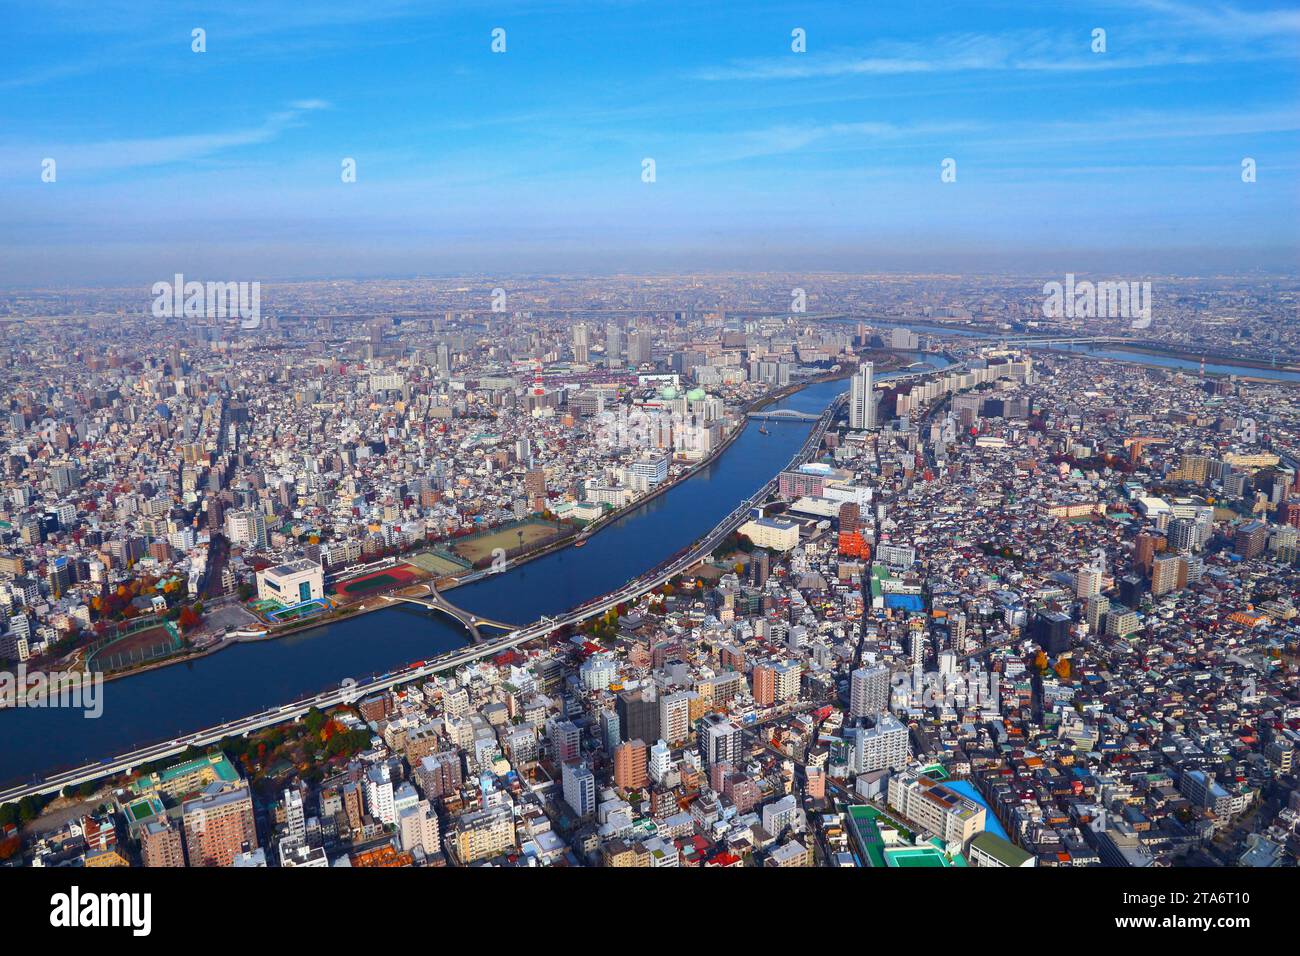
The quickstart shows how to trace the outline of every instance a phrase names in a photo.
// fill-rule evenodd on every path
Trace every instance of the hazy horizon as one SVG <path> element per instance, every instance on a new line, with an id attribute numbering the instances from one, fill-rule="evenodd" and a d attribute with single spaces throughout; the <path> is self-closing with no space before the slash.
<path id="1" fill-rule="evenodd" d="M 836 4 L 723 3 L 706 9 L 641 2 L 454 5 L 432 11 L 404 0 L 313 7 L 235 2 L 215 13 L 193 4 L 108 1 L 88 11 L 60 1 L 9 12 L 0 54 L 0 288 L 144 284 L 180 272 L 198 278 L 275 280 L 555 272 L 570 274 L 823 271 L 828 272 L 1209 274 L 1296 273 L 1300 195 L 1295 178 L 1300 147 L 1296 57 L 1300 12 L 1290 5 L 1148 0 L 1084 3 L 1060 10 L 1009 0 L 975 10 L 958 3 L 842 9 Z M 203 28 L 205 52 L 192 51 L 193 29 Z M 492 52 L 494 29 L 504 29 L 505 52 Z M 955 182 L 941 180 L 944 160 L 955 160 Z M 794 29 L 805 31 L 806 52 L 792 50 Z M 1254 161 L 1255 182 L 1243 182 L 1242 161 Z M 355 160 L 356 182 L 341 178 L 346 159 Z M 44 160 L 54 159 L 55 181 L 42 181 Z M 654 159 L 654 182 L 643 181 L 643 160 Z M 1094 52 L 1096 29 L 1105 30 L 1105 52 Z"/>

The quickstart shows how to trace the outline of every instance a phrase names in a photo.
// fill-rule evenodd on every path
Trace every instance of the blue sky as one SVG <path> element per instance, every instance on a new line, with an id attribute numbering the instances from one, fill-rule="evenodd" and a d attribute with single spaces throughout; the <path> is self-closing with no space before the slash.
<path id="1" fill-rule="evenodd" d="M 231 278 L 529 272 L 765 270 L 1085 272 L 1293 271 L 1297 260 L 1300 7 L 1271 0 L 1078 2 L 688 3 L 657 2 L 419 3 L 396 0 L 318 4 L 146 2 L 48 3 L 10 4 L 0 34 L 0 285 L 69 285 L 144 281 L 177 271 Z M 357 183 L 340 182 L 342 158 L 357 160 Z M 191 52 L 192 28 L 206 29 L 207 52 Z M 1257 182 L 1241 182 L 1242 158 L 1257 161 Z M 491 30 L 506 30 L 506 53 L 491 53 Z M 940 182 L 943 159 L 956 159 L 957 182 Z M 57 182 L 41 182 L 41 161 L 56 159 Z M 792 29 L 806 30 L 807 53 L 791 51 Z M 1093 28 L 1106 30 L 1106 53 L 1091 52 Z M 642 159 L 655 159 L 656 182 L 642 183 Z"/>

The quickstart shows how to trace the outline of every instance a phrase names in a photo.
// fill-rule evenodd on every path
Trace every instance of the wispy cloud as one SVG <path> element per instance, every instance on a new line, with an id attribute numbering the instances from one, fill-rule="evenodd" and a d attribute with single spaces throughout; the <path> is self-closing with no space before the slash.
<path id="1" fill-rule="evenodd" d="M 56 159 L 60 173 L 95 173 L 164 165 L 205 159 L 233 149 L 270 142 L 289 129 L 302 124 L 308 114 L 328 108 L 330 103 L 319 99 L 305 99 L 291 103 L 288 108 L 271 113 L 255 126 L 216 132 L 187 133 L 167 136 L 106 140 L 84 143 L 51 143 L 10 146 L 0 150 L 0 175 L 19 177 L 26 171 L 35 178 L 41 159 L 48 157 Z"/>
<path id="2" fill-rule="evenodd" d="M 1177 0 L 1136 0 L 1136 5 L 1153 13 L 1167 16 L 1179 24 L 1219 38 L 1253 39 L 1260 38 L 1274 38 L 1282 34 L 1300 35 L 1300 9 L 1290 6 L 1244 9 L 1225 3 L 1198 5 Z"/>
<path id="3" fill-rule="evenodd" d="M 1225 49 L 1207 49 L 1167 41 L 1109 50 L 1103 54 L 1092 54 L 1090 30 L 1079 30 L 1076 36 L 1035 30 L 999 34 L 979 33 L 948 34 L 926 42 L 881 42 L 863 50 L 831 52 L 824 55 L 787 55 L 776 58 L 740 60 L 690 71 L 690 78 L 710 82 L 801 79 L 975 72 L 1016 71 L 1054 73 L 1136 70 L 1176 66 L 1202 65 L 1230 55 Z M 1260 49 L 1252 52 L 1236 49 L 1230 52 L 1233 57 L 1276 55 L 1277 51 Z"/>

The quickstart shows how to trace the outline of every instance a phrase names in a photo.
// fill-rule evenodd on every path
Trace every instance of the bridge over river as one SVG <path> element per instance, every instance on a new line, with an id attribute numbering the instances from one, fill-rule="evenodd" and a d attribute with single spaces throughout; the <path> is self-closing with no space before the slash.
<path id="1" fill-rule="evenodd" d="M 492 627 L 505 631 L 516 631 L 516 625 L 474 615 L 456 606 L 442 596 L 433 582 L 429 582 L 427 586 L 429 593 L 427 597 L 397 594 L 383 596 L 384 600 L 392 602 L 402 602 L 414 604 L 442 612 L 453 618 L 468 630 L 475 644 L 482 643 L 484 639 L 480 631 L 481 627 Z"/>

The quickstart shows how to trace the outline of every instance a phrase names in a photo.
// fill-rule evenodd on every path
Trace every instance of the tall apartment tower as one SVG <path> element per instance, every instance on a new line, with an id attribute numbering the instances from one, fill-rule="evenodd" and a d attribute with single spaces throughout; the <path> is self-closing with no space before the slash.
<path id="1" fill-rule="evenodd" d="M 702 762 L 707 766 L 723 763 L 728 763 L 734 766 L 740 763 L 742 742 L 740 728 L 723 714 L 711 713 L 701 718 L 697 726 L 697 735 L 699 750 Z"/>
<path id="2" fill-rule="evenodd" d="M 596 811 L 596 791 L 594 774 L 585 763 L 568 762 L 562 766 L 562 783 L 564 800 L 578 818 L 585 818 Z"/>
<path id="3" fill-rule="evenodd" d="M 606 363 L 608 367 L 612 368 L 621 364 L 620 330 L 616 322 L 609 322 L 606 326 L 605 340 L 606 344 Z"/>
<path id="4" fill-rule="evenodd" d="M 628 334 L 628 364 L 637 366 L 651 362 L 652 346 L 651 333 L 645 329 L 635 329 Z"/>
<path id="5" fill-rule="evenodd" d="M 184 802 L 182 815 L 186 850 L 191 866 L 231 866 L 236 856 L 246 848 L 255 849 L 257 845 L 253 806 L 248 786 L 242 785 Z"/>
<path id="6" fill-rule="evenodd" d="M 1184 560 L 1180 555 L 1169 554 L 1157 557 L 1153 563 L 1151 578 L 1151 593 L 1158 596 L 1178 590 L 1186 585 L 1186 565 Z"/>
<path id="7" fill-rule="evenodd" d="M 648 782 L 647 768 L 648 748 L 643 741 L 636 739 L 620 744 L 614 751 L 614 783 L 620 788 L 626 790 L 636 790 L 644 788 Z"/>
<path id="8" fill-rule="evenodd" d="M 1076 597 L 1082 599 L 1093 597 L 1101 593 L 1103 571 L 1095 566 L 1085 566 L 1076 571 L 1075 582 Z"/>
<path id="9" fill-rule="evenodd" d="M 178 828 L 165 820 L 148 822 L 141 831 L 140 838 L 142 862 L 145 867 L 185 867 L 181 834 Z"/>
<path id="10" fill-rule="evenodd" d="M 874 364 L 868 361 L 862 363 L 859 369 L 852 378 L 849 411 L 849 427 L 856 430 L 865 430 L 875 427 L 875 414 L 876 408 L 873 382 Z"/>
<path id="11" fill-rule="evenodd" d="M 573 326 L 573 351 L 575 363 L 586 364 L 589 360 L 589 329 L 584 323 Z"/>
<path id="12" fill-rule="evenodd" d="M 854 720 L 866 717 L 873 717 L 888 709 L 890 690 L 889 669 L 882 664 L 867 668 L 860 668 L 852 672 L 850 680 L 850 715 Z"/>
<path id="13" fill-rule="evenodd" d="M 672 746 L 687 739 L 689 732 L 689 695 L 683 692 L 661 696 L 659 700 L 660 708 L 660 731 L 662 739 Z"/>
<path id="14" fill-rule="evenodd" d="M 296 840 L 306 840 L 305 816 L 302 792 L 295 787 L 286 789 L 283 793 L 286 831 L 289 837 Z"/>

